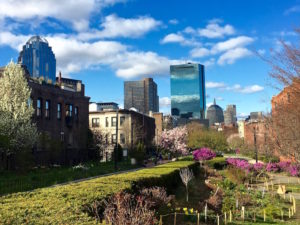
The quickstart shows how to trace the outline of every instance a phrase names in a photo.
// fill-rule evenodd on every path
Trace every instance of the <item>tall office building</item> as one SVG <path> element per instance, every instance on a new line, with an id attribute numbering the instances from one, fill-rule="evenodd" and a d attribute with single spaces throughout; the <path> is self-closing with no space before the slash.
<path id="1" fill-rule="evenodd" d="M 205 77 L 204 66 L 200 64 L 196 64 L 188 63 L 189 64 L 177 65 L 170 65 L 171 83 L 171 112 L 173 116 L 177 116 L 181 118 L 190 119 L 204 119 L 205 117 L 206 104 L 205 85 Z"/>
<path id="2" fill-rule="evenodd" d="M 46 39 L 39 36 L 33 36 L 27 41 L 19 55 L 18 62 L 23 65 L 25 65 L 31 77 L 38 77 L 36 78 L 42 77 L 46 80 L 50 80 L 54 83 L 56 80 L 56 61 L 55 56 L 53 52 Z"/>
<path id="3" fill-rule="evenodd" d="M 140 112 L 147 114 L 149 114 L 150 111 L 155 112 L 159 112 L 159 98 L 157 94 L 157 85 L 153 80 L 152 78 L 145 78 L 145 79 L 138 81 L 125 81 L 124 84 L 124 108 L 126 109 L 135 108 Z"/>
<path id="4" fill-rule="evenodd" d="M 226 109 L 224 113 L 224 121 L 225 125 L 227 125 L 236 124 L 237 120 L 236 113 L 236 105 L 227 105 Z"/>

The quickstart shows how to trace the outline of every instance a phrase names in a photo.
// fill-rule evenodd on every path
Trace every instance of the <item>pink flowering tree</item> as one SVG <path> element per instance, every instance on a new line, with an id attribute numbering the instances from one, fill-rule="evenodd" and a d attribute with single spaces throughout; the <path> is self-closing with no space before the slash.
<path id="1" fill-rule="evenodd" d="M 187 143 L 187 136 L 188 134 L 187 129 L 184 125 L 183 127 L 177 127 L 170 130 L 164 131 L 162 133 L 160 140 L 159 146 L 164 149 L 171 152 L 171 153 L 177 157 L 181 155 L 186 155 L 188 154 Z"/>

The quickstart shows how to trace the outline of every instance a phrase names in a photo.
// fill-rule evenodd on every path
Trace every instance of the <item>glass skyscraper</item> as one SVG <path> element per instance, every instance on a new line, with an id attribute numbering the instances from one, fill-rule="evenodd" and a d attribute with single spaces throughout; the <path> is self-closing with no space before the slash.
<path id="1" fill-rule="evenodd" d="M 170 65 L 171 83 L 171 111 L 172 115 L 180 118 L 191 119 L 204 119 L 205 117 L 206 104 L 205 83 L 205 77 L 204 66 L 200 64 L 196 64 L 188 63 L 189 64 L 177 65 Z"/>
<path id="2" fill-rule="evenodd" d="M 150 111 L 155 112 L 159 112 L 159 98 L 157 94 L 157 85 L 153 80 L 152 78 L 145 78 L 145 79 L 138 81 L 125 81 L 124 84 L 124 108 L 126 109 L 135 108 L 140 112 L 148 114 L 149 112 Z"/>
<path id="3" fill-rule="evenodd" d="M 19 63 L 25 66 L 29 72 L 30 76 L 38 78 L 42 77 L 46 80 L 52 80 L 53 84 L 56 80 L 56 61 L 55 56 L 53 52 L 46 39 L 42 38 L 39 36 L 32 36 L 26 43 L 23 47 L 22 51 L 21 51 L 18 59 Z"/>

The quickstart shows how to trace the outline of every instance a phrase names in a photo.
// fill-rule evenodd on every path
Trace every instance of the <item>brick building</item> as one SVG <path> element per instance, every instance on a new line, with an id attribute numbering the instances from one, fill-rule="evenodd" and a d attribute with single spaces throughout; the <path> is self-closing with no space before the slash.
<path id="1" fill-rule="evenodd" d="M 34 160 L 37 165 L 56 164 L 71 164 L 88 159 L 87 158 L 87 146 L 88 124 L 88 117 L 89 97 L 85 97 L 85 91 L 84 86 L 80 80 L 76 80 L 63 78 L 60 75 L 55 84 L 44 82 L 43 80 L 35 78 L 29 76 L 25 68 L 24 71 L 28 80 L 28 84 L 31 89 L 31 98 L 33 106 L 35 110 L 32 121 L 36 123 L 38 131 L 40 134 L 40 139 L 32 151 Z M 0 71 L 0 76 L 4 69 L 3 67 Z"/>

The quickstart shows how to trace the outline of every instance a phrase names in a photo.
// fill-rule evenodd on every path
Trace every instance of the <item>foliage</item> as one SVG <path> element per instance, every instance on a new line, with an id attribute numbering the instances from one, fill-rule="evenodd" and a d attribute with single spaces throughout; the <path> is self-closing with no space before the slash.
<path id="1" fill-rule="evenodd" d="M 31 91 L 29 87 L 26 79 L 24 75 L 24 72 L 20 65 L 15 64 L 11 61 L 6 67 L 0 80 L 0 134 L 5 137 L 9 142 L 8 147 L 4 149 L 7 155 L 17 153 L 23 149 L 30 148 L 34 145 L 37 139 L 38 135 L 36 125 L 32 123 L 32 117 L 34 110 L 30 98 Z"/>
<path id="2" fill-rule="evenodd" d="M 130 150 L 129 155 L 131 158 L 135 158 L 136 160 L 139 165 L 142 165 L 146 157 L 146 152 L 144 144 L 141 142 L 139 142 L 136 147 Z"/>
<path id="3" fill-rule="evenodd" d="M 203 128 L 201 129 L 193 129 L 189 126 L 188 141 L 188 147 L 192 149 L 196 149 L 200 148 L 205 147 L 209 148 L 215 151 L 222 151 L 224 152 L 228 149 L 228 145 L 225 137 L 223 133 L 213 130 Z"/>
<path id="4" fill-rule="evenodd" d="M 0 197 L 0 222 L 6 224 L 22 224 L 30 222 L 30 224 L 94 224 L 96 223 L 95 219 L 89 216 L 84 210 L 84 205 L 89 205 L 96 200 L 100 200 L 105 198 L 110 195 L 114 194 L 126 189 L 130 189 L 132 187 L 133 183 L 148 180 L 153 186 L 160 182 L 160 179 L 166 179 L 169 175 L 173 176 L 173 172 L 177 172 L 178 177 L 178 170 L 183 167 L 192 166 L 195 162 L 190 162 L 178 161 L 151 168 L 143 169 L 138 171 L 103 177 L 67 185 L 40 189 L 30 192 L 19 193 Z"/>
<path id="5" fill-rule="evenodd" d="M 161 148 L 168 150 L 177 157 L 183 155 L 187 155 L 188 153 L 186 142 L 187 136 L 187 129 L 184 125 L 183 127 L 177 127 L 170 130 L 163 131 L 161 135 L 160 142 L 159 144 Z"/>
<path id="6" fill-rule="evenodd" d="M 207 161 L 206 164 L 207 165 L 212 168 L 217 169 L 224 169 L 227 165 L 226 158 L 222 157 L 217 157 L 213 159 Z"/>
<path id="7" fill-rule="evenodd" d="M 210 160 L 216 157 L 216 153 L 214 153 L 211 149 L 207 148 L 200 148 L 202 149 L 198 149 L 193 152 L 194 161 L 195 160 L 197 161 Z"/>

